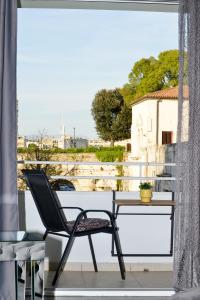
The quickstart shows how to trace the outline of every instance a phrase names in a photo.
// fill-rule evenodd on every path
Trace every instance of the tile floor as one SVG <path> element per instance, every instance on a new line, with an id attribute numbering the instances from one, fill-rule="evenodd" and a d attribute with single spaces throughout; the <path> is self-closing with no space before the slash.
<path id="1" fill-rule="evenodd" d="M 91 272 L 63 272 L 60 277 L 57 283 L 57 288 L 60 289 L 64 288 L 66 289 L 71 288 L 78 289 L 82 288 L 103 289 L 121 289 L 125 288 L 129 289 L 138 288 L 136 289 L 142 288 L 149 289 L 147 288 L 164 289 L 172 289 L 172 272 L 127 272 L 126 280 L 121 280 L 120 273 L 118 272 L 97 272 L 99 273 Z M 46 280 L 45 284 L 46 288 L 51 288 L 51 283 L 54 273 L 49 271 L 46 275 Z"/>
<path id="2" fill-rule="evenodd" d="M 60 277 L 57 283 L 56 291 L 76 290 L 80 291 L 86 289 L 89 291 L 107 291 L 112 290 L 116 291 L 131 290 L 143 290 L 141 289 L 150 290 L 172 290 L 172 272 L 127 272 L 127 278 L 125 281 L 121 280 L 119 272 L 100 272 L 96 273 L 92 272 L 63 272 Z M 45 296 L 44 299 L 47 300 L 130 300 L 167 300 L 171 297 L 158 296 L 152 297 L 148 297 L 118 296 L 115 297 L 111 296 L 86 296 L 72 296 L 64 296 L 60 297 L 48 296 L 50 297 Z M 53 290 L 51 283 L 54 274 L 53 272 L 49 272 L 45 274 L 45 287 L 46 291 L 52 295 Z M 37 297 L 35 299 L 37 300 L 42 299 Z M 30 300 L 27 297 L 26 300 Z"/>
<path id="3" fill-rule="evenodd" d="M 74 290 L 79 290 L 83 289 L 100 291 L 105 290 L 115 290 L 119 291 L 125 289 L 129 290 L 135 289 L 139 290 L 144 289 L 163 290 L 172 290 L 172 272 L 127 272 L 127 277 L 125 281 L 121 280 L 119 272 L 100 272 L 96 273 L 92 272 L 63 272 L 60 277 L 57 283 L 56 290 L 59 291 L 64 291 L 69 289 Z M 124 300 L 128 299 L 139 300 L 164 300 L 171 299 L 168 297 L 132 297 L 123 297 L 119 296 L 115 297 L 107 296 L 102 297 L 100 296 L 80 297 L 65 296 L 61 297 L 45 297 L 46 300 L 95 300 Z M 45 286 L 47 291 L 52 291 L 51 283 L 54 273 L 50 272 L 46 274 Z"/>
<path id="4" fill-rule="evenodd" d="M 45 300 L 169 300 L 172 298 L 168 297 L 164 297 L 166 296 L 160 297 L 141 297 L 132 297 L 134 296 L 126 297 L 109 297 L 111 296 L 103 297 L 70 297 L 66 296 L 60 297 L 49 297 L 45 296 L 44 299 Z M 26 298 L 26 300 L 30 300 L 28 299 L 30 298 Z M 37 299 L 39 300 L 39 298 L 35 298 Z M 31 300 L 31 297 L 30 299 Z"/>

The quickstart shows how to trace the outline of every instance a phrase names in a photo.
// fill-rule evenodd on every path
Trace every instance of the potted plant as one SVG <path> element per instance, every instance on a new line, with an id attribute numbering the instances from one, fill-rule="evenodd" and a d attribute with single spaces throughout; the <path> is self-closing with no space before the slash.
<path id="1" fill-rule="evenodd" d="M 141 202 L 146 203 L 150 203 L 152 198 L 152 187 L 153 187 L 151 183 L 149 182 L 142 182 L 144 183 L 140 183 L 139 187 L 140 191 Z"/>

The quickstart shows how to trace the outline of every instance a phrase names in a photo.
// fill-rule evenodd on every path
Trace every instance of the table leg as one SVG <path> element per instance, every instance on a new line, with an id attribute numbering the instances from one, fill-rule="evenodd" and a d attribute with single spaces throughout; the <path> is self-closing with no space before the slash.
<path id="1" fill-rule="evenodd" d="M 25 261 L 25 265 L 24 269 L 25 267 L 24 273 L 25 273 L 24 277 L 25 283 L 24 281 L 25 294 L 25 298 L 26 300 L 30 300 L 32 290 L 31 292 L 31 262 L 29 261 Z"/>
<path id="2" fill-rule="evenodd" d="M 18 300 L 18 262 L 17 261 L 13 262 L 15 263 L 15 290 L 16 300 Z"/>
<path id="3" fill-rule="evenodd" d="M 115 215 L 116 220 L 117 219 L 119 211 L 120 206 L 118 204 L 117 206 L 116 212 Z"/>
<path id="4" fill-rule="evenodd" d="M 16 299 L 23 300 L 21 299 L 26 299 L 26 262 L 24 261 L 15 261 L 15 269 L 16 287 Z"/>
<path id="5" fill-rule="evenodd" d="M 32 281 L 33 283 L 32 288 L 32 292 L 34 287 L 34 294 L 35 300 L 39 298 L 41 299 L 42 298 L 43 300 L 44 290 L 44 260 L 40 260 L 38 261 L 32 261 L 35 262 L 31 265 L 33 265 L 32 271 L 33 269 L 32 277 L 33 275 Z"/>
<path id="6" fill-rule="evenodd" d="M 170 254 L 172 257 L 173 253 L 173 248 L 174 234 L 174 206 L 172 206 L 171 209 L 171 231 L 170 246 Z"/>
<path id="7" fill-rule="evenodd" d="M 112 212 L 115 217 L 115 203 L 116 195 L 114 189 L 112 192 Z M 111 244 L 111 255 L 114 256 L 114 238 L 112 234 L 112 238 L 110 239 L 112 239 Z"/>
<path id="8" fill-rule="evenodd" d="M 26 292 L 26 296 L 25 299 L 37 300 L 38 299 L 43 299 L 44 291 L 44 286 L 43 288 L 44 282 L 44 260 L 39 261 L 33 260 L 26 262 L 26 279 L 24 284 Z"/>
<path id="9" fill-rule="evenodd" d="M 31 260 L 31 300 L 34 300 L 35 298 L 35 272 L 36 262 L 33 260 Z"/>

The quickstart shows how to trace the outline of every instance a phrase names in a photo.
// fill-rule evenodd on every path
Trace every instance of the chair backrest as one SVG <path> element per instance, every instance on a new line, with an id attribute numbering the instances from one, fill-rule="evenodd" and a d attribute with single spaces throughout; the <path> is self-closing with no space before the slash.
<path id="1" fill-rule="evenodd" d="M 44 171 L 40 169 L 36 170 L 29 170 L 27 169 L 22 171 L 24 175 L 33 197 L 35 203 L 43 223 L 46 229 L 52 231 L 65 231 L 66 229 L 65 224 L 67 221 L 63 212 L 60 208 L 61 206 L 58 198 L 55 192 L 52 191 L 50 184 L 46 175 Z"/>

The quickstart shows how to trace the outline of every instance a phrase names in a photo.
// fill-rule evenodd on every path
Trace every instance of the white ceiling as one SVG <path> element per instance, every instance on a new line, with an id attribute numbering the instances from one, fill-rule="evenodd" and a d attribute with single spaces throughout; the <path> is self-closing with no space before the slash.
<path id="1" fill-rule="evenodd" d="M 75 9 L 88 9 L 111 10 L 123 10 L 144 11 L 148 11 L 169 12 L 178 12 L 178 1 L 172 0 L 156 0 L 152 1 L 148 0 L 142 0 L 138 1 L 130 0 L 18 0 L 19 5 L 17 6 L 24 8 L 52 8 Z"/>

